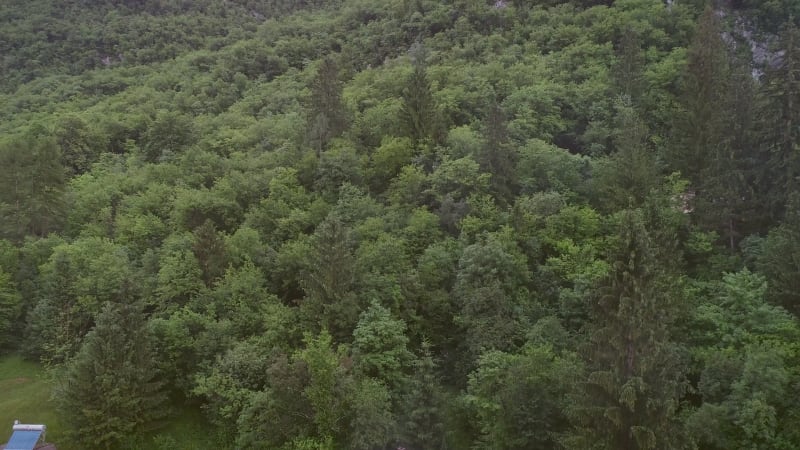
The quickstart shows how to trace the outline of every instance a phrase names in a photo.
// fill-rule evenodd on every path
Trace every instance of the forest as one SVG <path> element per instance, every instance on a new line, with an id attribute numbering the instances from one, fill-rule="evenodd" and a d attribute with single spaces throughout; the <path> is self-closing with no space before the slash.
<path id="1" fill-rule="evenodd" d="M 583 450 L 788 450 L 800 448 L 800 126 L 800 1 L 789 0 L 216 0 L 2 0 L 0 12 L 0 358 L 25 358 L 46 370 L 48 396 L 64 427 L 57 443 L 63 449 L 195 449 L 158 431 L 192 410 L 209 448 L 283 450 Z"/>

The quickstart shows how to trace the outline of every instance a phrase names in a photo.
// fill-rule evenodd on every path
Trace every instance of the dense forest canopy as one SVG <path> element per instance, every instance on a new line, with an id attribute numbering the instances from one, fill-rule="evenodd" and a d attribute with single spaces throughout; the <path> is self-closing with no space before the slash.
<path id="1" fill-rule="evenodd" d="M 188 408 L 203 412 L 214 447 L 285 450 L 336 449 L 800 449 L 800 350 L 800 58 L 799 3 L 793 0 L 688 1 L 354 0 L 5 0 L 0 8 L 0 349 L 42 363 L 53 376 L 54 399 L 70 431 L 63 444 L 84 448 L 183 448 L 158 436 L 158 427 Z"/>

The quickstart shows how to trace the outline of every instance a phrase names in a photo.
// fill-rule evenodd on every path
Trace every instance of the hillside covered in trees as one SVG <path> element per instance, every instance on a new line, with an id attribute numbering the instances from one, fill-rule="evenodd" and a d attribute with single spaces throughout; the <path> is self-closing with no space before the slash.
<path id="1" fill-rule="evenodd" d="M 0 7 L 0 350 L 39 362 L 52 376 L 53 397 L 76 448 L 183 448 L 157 436 L 158 428 L 188 409 L 203 412 L 211 448 L 289 450 L 775 449 L 800 448 L 800 122 L 800 3 L 794 0 L 740 0 L 707 4 L 700 0 L 332 0 L 3 0 Z"/>

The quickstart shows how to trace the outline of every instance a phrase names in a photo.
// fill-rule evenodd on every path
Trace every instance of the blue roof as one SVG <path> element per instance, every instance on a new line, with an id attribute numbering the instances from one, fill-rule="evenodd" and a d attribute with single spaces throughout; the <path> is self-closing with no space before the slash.
<path id="1" fill-rule="evenodd" d="M 9 441 L 6 445 L 5 450 L 33 450 L 35 447 L 42 433 L 42 430 L 15 430 L 13 433 Z"/>

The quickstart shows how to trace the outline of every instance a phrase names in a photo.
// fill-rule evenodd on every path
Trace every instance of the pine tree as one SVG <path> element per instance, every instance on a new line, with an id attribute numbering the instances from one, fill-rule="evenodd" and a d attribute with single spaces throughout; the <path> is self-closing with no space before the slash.
<path id="1" fill-rule="evenodd" d="M 428 341 L 423 341 L 421 347 L 421 355 L 413 362 L 413 374 L 409 381 L 401 402 L 402 407 L 401 441 L 412 449 L 429 449 L 446 448 L 443 419 L 444 415 L 443 407 L 444 398 L 440 380 L 436 373 L 437 365 L 433 357 Z"/>
<path id="2" fill-rule="evenodd" d="M 323 60 L 311 85 L 311 95 L 309 119 L 309 138 L 312 146 L 316 151 L 318 157 L 332 139 L 338 136 L 347 129 L 348 123 L 347 113 L 341 97 L 343 89 L 338 66 L 333 58 L 328 57 Z"/>
<path id="3" fill-rule="evenodd" d="M 780 35 L 779 44 L 783 52 L 780 64 L 766 73 L 764 85 L 766 101 L 760 115 L 763 121 L 761 128 L 766 131 L 762 139 L 768 151 L 768 164 L 759 183 L 770 185 L 766 198 L 769 203 L 773 218 L 781 217 L 788 199 L 786 194 L 800 189 L 800 32 L 792 19 L 788 20 L 784 29 Z"/>
<path id="4" fill-rule="evenodd" d="M 492 190 L 496 198 L 506 203 L 510 202 L 516 190 L 516 172 L 515 167 L 517 156 L 510 144 L 505 112 L 498 103 L 494 102 L 490 108 L 484 123 L 484 133 L 486 137 L 486 144 L 478 157 L 478 161 L 483 171 L 491 174 L 490 182 Z"/>
<path id="5" fill-rule="evenodd" d="M 87 335 L 79 352 L 67 365 L 55 394 L 59 408 L 73 438 L 81 444 L 91 448 L 118 448 L 123 441 L 155 424 L 156 420 L 165 417 L 165 400 L 150 351 L 150 340 L 144 316 L 137 305 L 107 303 L 98 318 L 95 328 Z"/>
<path id="6" fill-rule="evenodd" d="M 765 212 L 764 204 L 756 199 L 757 170 L 760 166 L 757 153 L 753 151 L 757 146 L 754 132 L 756 97 L 755 84 L 748 64 L 741 58 L 731 59 L 731 71 L 726 84 L 730 87 L 722 105 L 718 106 L 725 111 L 728 131 L 721 144 L 716 147 L 716 152 L 710 156 L 704 179 L 704 189 L 695 200 L 697 221 L 709 229 L 716 230 L 733 252 L 742 236 L 762 229 Z"/>
<path id="7" fill-rule="evenodd" d="M 629 97 L 621 96 L 616 103 L 616 132 L 613 140 L 616 151 L 609 157 L 598 163 L 595 175 L 596 190 L 598 194 L 598 201 L 603 203 L 607 210 L 614 211 L 628 207 L 638 207 L 642 205 L 651 192 L 659 183 L 658 169 L 654 152 L 648 142 L 648 129 L 636 111 Z"/>
<path id="8" fill-rule="evenodd" d="M 0 266 L 0 353 L 4 349 L 9 346 L 11 338 L 10 333 L 13 328 L 15 323 L 20 319 L 21 299 L 19 294 L 10 275 L 4 272 Z"/>
<path id="9" fill-rule="evenodd" d="M 432 92 L 431 82 L 428 78 L 425 62 L 425 51 L 421 45 L 417 44 L 412 53 L 413 71 L 406 81 L 402 94 L 401 120 L 408 135 L 412 140 L 412 144 L 417 148 L 421 146 L 430 144 L 435 137 L 436 129 L 436 108 Z"/>
<path id="10" fill-rule="evenodd" d="M 725 144 L 728 131 L 726 119 L 725 98 L 728 90 L 727 79 L 729 71 L 728 50 L 721 36 L 721 25 L 713 9 L 709 6 L 700 18 L 693 40 L 688 49 L 688 58 L 686 72 L 683 79 L 683 90 L 681 101 L 684 110 L 678 117 L 673 130 L 673 138 L 667 154 L 667 161 L 671 169 L 677 170 L 692 183 L 693 188 L 701 195 L 705 185 L 704 176 L 707 171 L 710 160 Z"/>
<path id="11" fill-rule="evenodd" d="M 303 286 L 306 296 L 301 305 L 301 314 L 308 323 L 310 329 L 319 329 L 326 328 L 340 342 L 349 341 L 361 310 L 353 290 L 355 279 L 355 263 L 351 248 L 349 230 L 338 219 L 330 218 L 320 224 L 315 234 L 315 250 L 308 270 L 303 277 Z"/>
<path id="12" fill-rule="evenodd" d="M 669 449 L 680 447 L 681 434 L 676 416 L 679 400 L 684 390 L 683 375 L 678 356 L 678 349 L 671 336 L 671 327 L 679 304 L 670 278 L 656 257 L 658 251 L 644 224 L 643 214 L 637 210 L 622 211 L 618 240 L 610 256 L 611 270 L 592 300 L 591 316 L 587 326 L 588 341 L 583 353 L 588 369 L 588 376 L 571 411 L 576 423 L 576 433 L 564 440 L 568 447 L 619 450 Z"/>
<path id="13" fill-rule="evenodd" d="M 55 140 L 32 131 L 25 136 L 6 142 L 0 143 L 0 214 L 4 219 L 0 227 L 0 233 L 10 238 L 19 240 L 28 235 L 43 236 L 57 229 L 63 217 L 64 209 L 63 197 L 65 180 L 58 147 Z"/>
<path id="14" fill-rule="evenodd" d="M 207 287 L 211 287 L 212 283 L 223 275 L 227 267 L 228 259 L 225 244 L 223 239 L 217 231 L 215 225 L 211 220 L 207 219 L 203 224 L 194 231 L 194 241 L 192 245 L 192 250 L 198 261 L 203 274 L 203 279 Z"/>
<path id="15" fill-rule="evenodd" d="M 616 57 L 617 59 L 612 71 L 614 87 L 617 95 L 629 98 L 631 103 L 638 106 L 645 88 L 643 76 L 644 56 L 641 47 L 641 40 L 637 32 L 628 27 L 623 34 L 616 47 Z"/>

